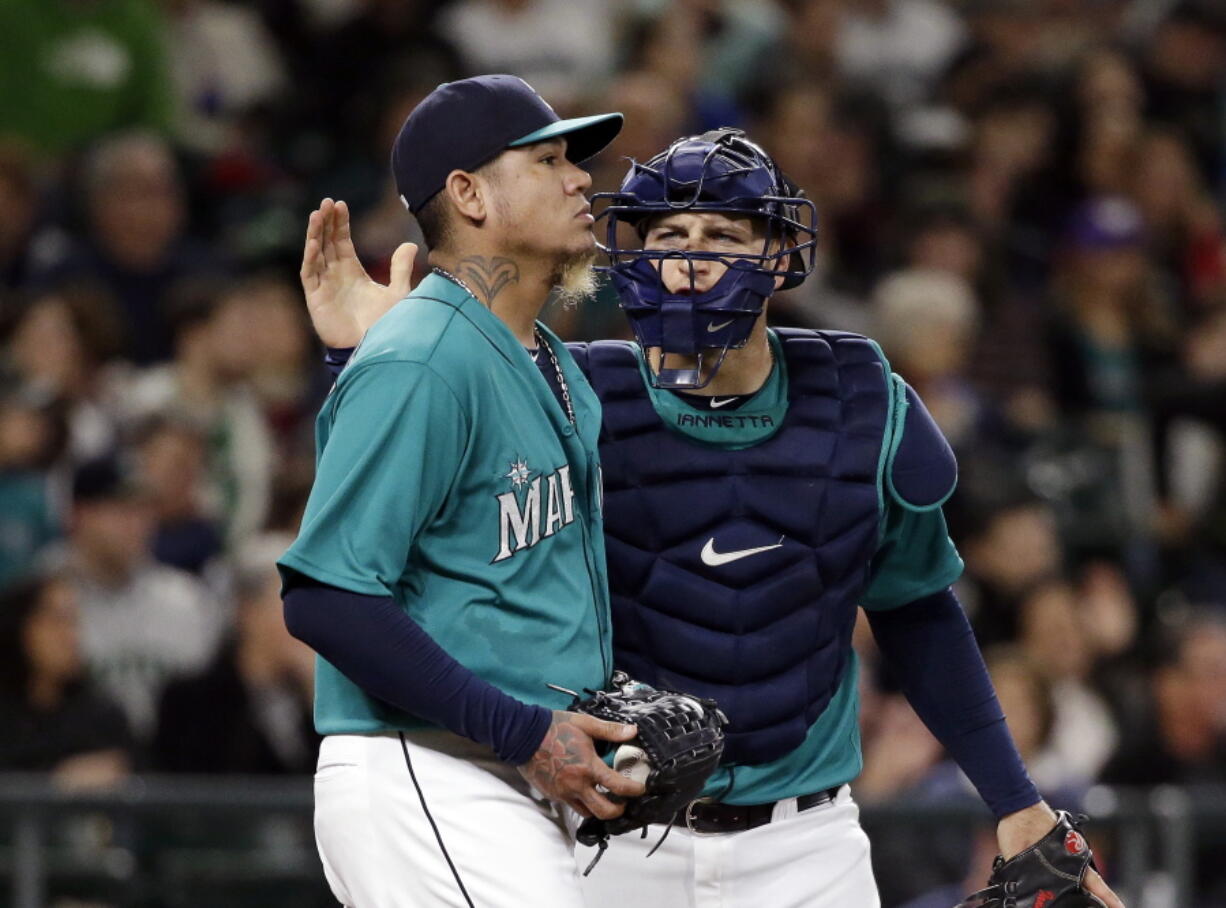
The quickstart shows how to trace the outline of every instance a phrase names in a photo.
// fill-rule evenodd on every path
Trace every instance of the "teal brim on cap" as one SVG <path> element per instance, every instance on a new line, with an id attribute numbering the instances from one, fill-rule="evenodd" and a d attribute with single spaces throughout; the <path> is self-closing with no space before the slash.
<path id="1" fill-rule="evenodd" d="M 621 130 L 624 118 L 620 112 L 597 115 L 556 121 L 509 143 L 507 147 L 519 147 L 560 137 L 567 138 L 567 158 L 576 163 L 581 163 L 594 156 L 610 144 Z"/>

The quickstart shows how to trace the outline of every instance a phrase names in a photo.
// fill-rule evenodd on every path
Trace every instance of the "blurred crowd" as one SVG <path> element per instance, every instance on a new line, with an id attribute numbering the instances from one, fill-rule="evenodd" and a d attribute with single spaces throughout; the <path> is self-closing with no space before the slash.
<path id="1" fill-rule="evenodd" d="M 616 188 L 630 158 L 645 160 L 675 137 L 725 125 L 744 127 L 816 201 L 821 220 L 819 266 L 806 283 L 772 302 L 774 324 L 859 331 L 879 338 L 894 368 L 916 387 L 960 456 L 961 484 L 945 511 L 967 567 L 959 586 L 1019 744 L 1040 786 L 1058 805 L 1076 807 L 1093 784 L 1226 783 L 1226 4 L 1209 0 L 3 0 L 0 4 L 0 669 L 0 769 L 51 771 L 68 786 L 108 784 L 134 771 L 309 772 L 311 655 L 283 630 L 274 561 L 295 529 L 312 477 L 314 415 L 330 384 L 296 284 L 306 215 L 324 195 L 349 201 L 357 246 L 377 279 L 399 242 L 421 236 L 393 191 L 387 163 L 391 140 L 409 109 L 439 82 L 485 71 L 523 75 L 565 116 L 620 109 L 628 122 L 614 146 L 591 164 L 596 191 Z M 862 801 L 974 797 L 897 692 L 864 633 Z M 928 849 L 924 870 L 880 875 L 886 905 L 942 905 L 939 886 L 959 888 L 978 845 L 875 836 L 878 859 Z M 549 309 L 549 321 L 569 340 L 628 334 L 608 287 L 586 307 Z M 1203 879 L 1204 905 L 1226 905 L 1226 880 Z"/>

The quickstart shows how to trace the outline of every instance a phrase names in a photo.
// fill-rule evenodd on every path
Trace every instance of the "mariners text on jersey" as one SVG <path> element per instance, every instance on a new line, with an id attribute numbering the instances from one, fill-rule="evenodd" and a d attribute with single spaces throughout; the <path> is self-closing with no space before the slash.
<path id="1" fill-rule="evenodd" d="M 492 563 L 501 562 L 522 550 L 530 548 L 574 522 L 574 497 L 569 466 L 560 467 L 548 475 L 529 479 L 530 472 L 523 461 L 517 461 L 507 475 L 515 488 L 496 496 L 499 509 L 499 550 Z"/>

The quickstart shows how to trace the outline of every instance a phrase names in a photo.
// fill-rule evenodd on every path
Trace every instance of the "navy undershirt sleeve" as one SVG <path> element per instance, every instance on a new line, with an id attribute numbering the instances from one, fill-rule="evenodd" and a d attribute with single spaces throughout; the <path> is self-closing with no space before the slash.
<path id="1" fill-rule="evenodd" d="M 493 748 L 501 760 L 517 765 L 530 759 L 548 730 L 553 715 L 548 708 L 523 703 L 491 685 L 460 664 L 388 597 L 363 595 L 324 585 L 298 575 L 284 594 L 284 615 L 289 632 L 312 648 L 367 693 L 406 712 Z"/>
<path id="2" fill-rule="evenodd" d="M 324 364 L 334 380 L 338 378 L 356 348 L 354 347 L 339 348 L 325 347 Z"/>
<path id="3" fill-rule="evenodd" d="M 998 819 L 1042 800 L 1016 748 L 967 617 L 951 588 L 895 609 L 866 611 L 877 644 L 914 710 L 968 777 Z"/>

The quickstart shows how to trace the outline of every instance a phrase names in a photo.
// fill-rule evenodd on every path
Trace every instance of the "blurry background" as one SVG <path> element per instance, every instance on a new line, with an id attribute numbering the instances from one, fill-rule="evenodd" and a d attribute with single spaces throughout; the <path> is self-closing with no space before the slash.
<path id="1" fill-rule="evenodd" d="M 325 194 L 350 202 L 358 247 L 377 278 L 398 243 L 420 235 L 393 192 L 387 164 L 391 140 L 409 109 L 441 80 L 501 70 L 526 77 L 564 116 L 614 109 L 629 117 L 620 139 L 593 164 L 596 190 L 616 188 L 630 157 L 645 159 L 677 136 L 723 125 L 743 126 L 817 202 L 822 224 L 817 273 L 771 305 L 774 323 L 870 332 L 920 393 L 958 452 L 963 478 L 946 512 L 968 569 L 957 590 L 972 616 L 1015 733 L 1040 786 L 1055 805 L 1091 810 L 1105 872 L 1134 908 L 1226 907 L 1226 284 L 1226 2 L 1190 0 L 0 0 L 0 772 L 0 798 L 0 905 L 329 905 L 310 834 L 310 654 L 283 631 L 273 561 L 295 529 L 312 477 L 312 419 L 329 385 L 296 285 L 306 215 Z M 886 906 L 946 908 L 984 876 L 993 848 L 983 808 L 880 670 L 863 634 L 865 772 L 859 783 Z M 548 316 L 568 340 L 626 335 L 609 290 L 594 304 Z"/>

